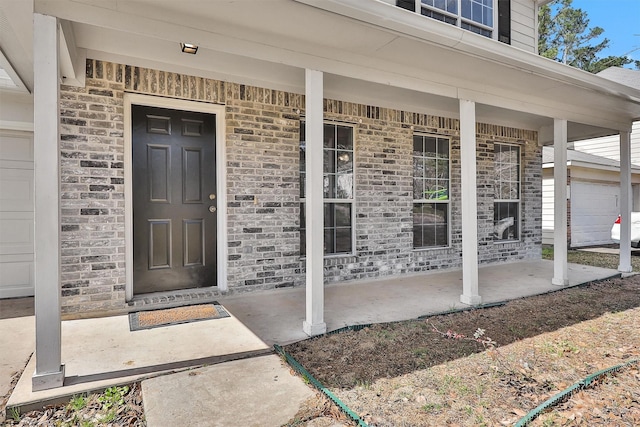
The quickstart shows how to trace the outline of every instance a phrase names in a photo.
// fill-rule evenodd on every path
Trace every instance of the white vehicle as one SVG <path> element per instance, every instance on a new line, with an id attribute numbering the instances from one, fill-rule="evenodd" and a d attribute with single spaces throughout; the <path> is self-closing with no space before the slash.
<path id="1" fill-rule="evenodd" d="M 631 245 L 636 248 L 640 247 L 640 212 L 631 212 Z M 620 230 L 621 218 L 620 214 L 612 226 L 611 233 L 611 239 L 616 243 L 620 243 Z"/>

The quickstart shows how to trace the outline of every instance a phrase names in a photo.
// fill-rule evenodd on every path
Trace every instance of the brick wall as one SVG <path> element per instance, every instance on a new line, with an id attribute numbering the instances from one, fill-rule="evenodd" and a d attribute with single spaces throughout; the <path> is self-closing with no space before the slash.
<path id="1" fill-rule="evenodd" d="M 113 311 L 125 308 L 124 173 L 123 100 L 125 92 L 152 94 L 226 105 L 228 284 L 231 292 L 295 286 L 304 284 L 304 261 L 300 259 L 299 212 L 299 123 L 304 111 L 304 99 L 302 95 L 92 60 L 88 60 L 86 85 L 83 89 L 61 85 L 62 298 L 63 312 L 70 314 L 91 311 Z M 352 256 L 326 258 L 325 277 L 328 282 L 387 276 L 461 266 L 460 169 L 459 125 L 458 120 L 325 99 L 325 119 L 353 124 L 355 129 L 355 161 L 356 253 Z M 491 125 L 477 124 L 479 233 L 479 260 L 483 263 L 539 257 L 541 237 L 541 153 L 535 132 Z M 412 136 L 414 132 L 443 134 L 451 139 L 451 247 L 442 249 L 414 251 L 412 247 Z M 493 242 L 493 145 L 496 141 L 520 144 L 523 152 L 522 213 L 521 242 L 498 244 Z"/>

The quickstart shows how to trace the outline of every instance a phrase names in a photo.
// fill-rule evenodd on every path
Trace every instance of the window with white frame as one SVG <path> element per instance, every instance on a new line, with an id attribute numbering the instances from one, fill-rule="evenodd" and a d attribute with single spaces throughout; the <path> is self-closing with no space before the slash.
<path id="1" fill-rule="evenodd" d="M 450 178 L 450 142 L 448 138 L 431 135 L 414 135 L 413 142 L 413 245 L 414 249 L 445 247 L 449 246 L 449 200 Z"/>
<path id="2" fill-rule="evenodd" d="M 496 143 L 494 149 L 494 241 L 511 241 L 520 239 L 520 202 L 521 178 L 520 147 L 515 145 Z"/>
<path id="3" fill-rule="evenodd" d="M 324 251 L 325 255 L 338 254 L 349 254 L 353 252 L 353 246 L 354 188 L 354 131 L 352 126 L 330 123 L 325 123 L 323 139 L 323 187 L 324 209 Z M 305 200 L 306 195 L 305 184 L 306 173 L 305 168 L 306 149 L 305 136 L 305 123 L 301 121 L 300 128 L 300 194 L 301 202 L 300 209 L 301 217 L 300 222 L 301 254 L 305 256 L 306 250 Z"/>
<path id="4" fill-rule="evenodd" d="M 494 3 L 498 2 L 498 18 L 501 28 L 498 40 L 510 44 L 510 22 L 510 0 L 397 0 L 396 5 L 401 8 L 441 21 L 457 26 L 487 37 L 492 38 L 495 30 L 494 19 Z"/>

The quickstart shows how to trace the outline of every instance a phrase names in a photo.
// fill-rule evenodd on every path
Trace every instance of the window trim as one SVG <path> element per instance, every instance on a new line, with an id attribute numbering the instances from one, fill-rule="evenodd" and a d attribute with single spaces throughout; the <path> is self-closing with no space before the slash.
<path id="1" fill-rule="evenodd" d="M 448 199 L 445 201 L 435 201 L 428 199 L 412 199 L 411 209 L 411 213 L 413 216 L 413 208 L 416 203 L 424 204 L 429 203 L 448 204 L 447 215 L 447 244 L 442 246 L 431 246 L 413 247 L 413 229 L 412 232 L 412 251 L 415 252 L 439 250 L 451 248 L 451 237 L 452 233 L 451 226 L 452 209 L 451 196 L 451 175 L 452 159 L 451 155 L 452 151 L 452 136 L 425 132 L 414 132 L 411 139 L 413 148 L 413 137 L 417 136 L 426 137 L 424 136 L 446 139 L 448 140 L 448 179 L 449 183 L 448 190 Z M 416 176 L 412 175 L 412 194 L 413 192 L 413 180 Z M 414 157 L 412 153 L 412 163 Z"/>
<path id="2" fill-rule="evenodd" d="M 427 4 L 423 4 L 421 0 L 414 0 L 414 8 L 413 12 L 421 16 L 436 20 L 437 19 L 422 15 L 422 7 L 431 11 L 456 20 L 456 27 L 491 39 L 498 40 L 499 34 L 498 21 L 499 17 L 498 8 L 498 0 L 492 0 L 492 26 L 488 26 L 482 23 L 471 20 L 462 16 L 462 0 L 457 0 L 457 13 L 453 13 Z M 477 27 L 482 30 L 491 32 L 491 37 L 484 36 L 473 31 L 462 27 L 462 23 Z M 398 7 L 397 1 L 396 1 L 396 7 Z M 444 23 L 446 22 L 437 20 Z M 402 8 L 406 10 L 410 9 Z"/>
<path id="3" fill-rule="evenodd" d="M 523 145 L 515 143 L 503 142 L 498 141 L 494 143 L 494 173 L 496 164 L 495 157 L 495 145 L 512 146 L 518 148 L 518 166 L 519 172 L 518 189 L 519 199 L 495 199 L 495 185 L 496 181 L 494 177 L 494 188 L 493 209 L 495 214 L 495 203 L 511 203 L 518 202 L 518 236 L 514 239 L 497 239 L 493 238 L 492 240 L 494 244 L 500 244 L 520 242 L 522 241 L 522 192 L 523 170 L 523 164 L 522 160 L 523 156 Z"/>
<path id="4" fill-rule="evenodd" d="M 323 125 L 327 124 L 347 127 L 351 128 L 352 133 L 353 153 L 353 167 L 352 171 L 353 177 L 353 195 L 351 199 L 323 198 L 323 210 L 325 203 L 351 203 L 351 252 L 346 252 L 323 254 L 324 258 L 337 258 L 352 257 L 356 255 L 356 212 L 357 204 L 356 181 L 356 172 L 357 168 L 356 163 L 356 146 L 357 124 L 349 122 L 344 122 L 337 120 L 323 119 Z M 300 125 L 306 121 L 305 116 L 301 116 L 299 122 L 299 130 L 300 136 L 298 144 L 298 150 L 300 150 L 300 142 L 302 142 L 303 135 L 300 131 Z M 306 197 L 299 196 L 299 205 L 306 203 Z M 304 255 L 301 250 L 301 259 L 306 259 L 306 250 Z M 306 179 L 307 173 L 305 169 L 305 190 L 306 188 Z M 323 240 L 324 238 L 324 223 L 323 225 Z M 300 164 L 298 169 L 300 174 Z M 301 225 L 298 230 L 302 230 Z M 323 167 L 324 169 L 324 160 Z M 324 153 L 324 145 L 323 150 Z"/>

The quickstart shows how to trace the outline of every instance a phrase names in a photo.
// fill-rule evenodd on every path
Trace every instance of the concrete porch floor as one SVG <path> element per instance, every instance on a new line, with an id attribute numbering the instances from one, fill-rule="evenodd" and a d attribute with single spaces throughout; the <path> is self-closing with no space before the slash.
<path id="1" fill-rule="evenodd" d="M 99 389 L 191 366 L 210 364 L 268 351 L 273 343 L 285 344 L 308 338 L 302 331 L 306 290 L 302 288 L 267 291 L 218 298 L 233 317 L 133 332 L 129 332 L 128 316 L 63 321 L 62 326 L 62 359 L 66 366 L 65 386 L 57 389 L 31 392 L 31 378 L 36 358 L 31 359 L 6 406 L 28 408 L 76 394 Z M 404 320 L 464 307 L 459 298 L 462 290 L 461 271 L 446 271 L 395 278 L 327 285 L 325 289 L 325 320 L 330 331 L 348 325 Z M 499 302 L 560 289 L 550 284 L 554 266 L 551 261 L 540 260 L 480 267 L 480 288 L 483 303 Z M 616 270 L 569 264 L 570 286 L 612 277 L 618 274 Z M 0 356 L 11 348 L 0 345 Z M 187 382 L 196 377 L 182 376 Z"/>
<path id="2" fill-rule="evenodd" d="M 328 332 L 349 325 L 390 322 L 410 319 L 468 306 L 459 302 L 462 291 L 462 270 L 425 273 L 401 277 L 332 284 L 325 286 L 325 307 L 324 316 Z M 302 329 L 305 312 L 305 287 L 284 290 L 256 292 L 249 294 L 218 298 L 220 302 L 244 324 L 269 345 L 276 343 L 284 345 L 308 338 Z M 561 289 L 551 284 L 553 273 L 553 260 L 534 260 L 485 266 L 479 267 L 479 291 L 483 304 L 505 301 Z M 620 274 L 615 270 L 569 263 L 569 287 L 614 276 Z"/>

